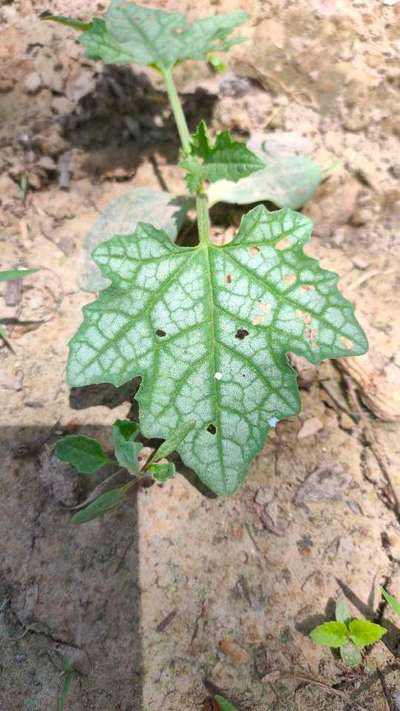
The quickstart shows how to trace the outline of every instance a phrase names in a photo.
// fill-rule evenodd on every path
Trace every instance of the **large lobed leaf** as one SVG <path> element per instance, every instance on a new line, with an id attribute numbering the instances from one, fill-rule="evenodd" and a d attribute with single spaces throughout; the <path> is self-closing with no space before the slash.
<path id="1" fill-rule="evenodd" d="M 86 28 L 79 40 L 86 48 L 86 55 L 93 59 L 102 59 L 105 63 L 151 65 L 163 70 L 171 69 L 178 61 L 189 59 L 206 60 L 209 52 L 226 51 L 236 43 L 244 41 L 240 38 L 228 38 L 232 31 L 247 19 L 247 14 L 240 10 L 226 14 L 198 20 L 190 24 L 185 15 L 179 12 L 168 12 L 158 9 L 143 7 L 124 0 L 113 0 L 104 18 L 94 18 L 91 23 L 81 23 L 69 18 L 53 16 L 46 18 L 79 29 Z"/>
<path id="2" fill-rule="evenodd" d="M 201 121 L 198 125 L 196 131 L 191 140 L 191 153 L 181 161 L 180 165 L 187 170 L 186 181 L 190 192 L 196 192 L 205 180 L 211 182 L 227 179 L 235 182 L 264 167 L 263 161 L 250 151 L 244 143 L 234 140 L 228 130 L 217 134 L 215 144 L 210 140 L 205 122 Z"/>
<path id="3" fill-rule="evenodd" d="M 316 363 L 325 358 L 362 354 L 367 348 L 367 341 L 354 316 L 353 308 L 337 290 L 337 275 L 320 268 L 318 262 L 303 254 L 303 246 L 310 238 L 312 223 L 306 216 L 285 209 L 271 213 L 259 205 L 246 215 L 234 240 L 223 247 L 202 243 L 193 248 L 173 245 L 167 233 L 141 223 L 132 236 L 116 236 L 98 247 L 93 256 L 112 286 L 101 293 L 98 299 L 84 309 L 84 322 L 71 342 L 68 370 L 69 384 L 76 386 L 107 382 L 118 386 L 138 376 L 143 379 L 138 394 L 141 430 L 146 437 L 166 438 L 183 422 L 193 421 L 194 425 L 177 448 L 184 462 L 195 470 L 208 487 L 220 495 L 232 494 L 244 479 L 250 462 L 263 446 L 267 432 L 281 419 L 299 412 L 299 398 L 295 373 L 288 364 L 287 353 L 292 351 Z"/>

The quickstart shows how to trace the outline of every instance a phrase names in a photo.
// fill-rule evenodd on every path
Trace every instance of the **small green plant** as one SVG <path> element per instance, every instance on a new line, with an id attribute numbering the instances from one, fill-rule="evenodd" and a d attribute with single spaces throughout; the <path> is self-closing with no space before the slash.
<path id="1" fill-rule="evenodd" d="M 400 616 L 400 602 L 393 596 L 389 594 L 383 587 L 381 591 L 384 598 L 397 615 Z"/>
<path id="2" fill-rule="evenodd" d="M 10 270 L 0 271 L 0 282 L 18 280 L 30 275 L 34 273 L 39 269 L 18 269 L 16 270 Z M 5 330 L 0 325 L 0 336 L 3 340 L 7 340 L 7 334 Z"/>
<path id="3" fill-rule="evenodd" d="M 360 665 L 362 661 L 361 650 L 366 647 L 373 644 L 380 639 L 386 633 L 386 629 L 379 625 L 364 619 L 355 619 L 351 617 L 351 612 L 346 602 L 337 602 L 335 614 L 336 620 L 320 624 L 311 631 L 310 636 L 316 643 L 332 648 L 338 648 L 343 662 L 347 667 L 355 667 Z"/>
<path id="4" fill-rule="evenodd" d="M 62 677 L 63 681 L 57 707 L 57 711 L 64 711 L 66 702 L 68 697 L 71 685 L 74 675 L 76 671 L 73 665 L 73 661 L 68 657 L 63 657 L 63 666 Z"/>
<path id="5" fill-rule="evenodd" d="M 73 523 L 84 523 L 94 519 L 101 515 L 118 507 L 124 500 L 130 489 L 144 478 L 150 476 L 159 483 L 165 482 L 175 475 L 175 467 L 173 463 L 166 461 L 166 457 L 170 455 L 179 445 L 193 426 L 192 422 L 185 423 L 179 428 L 151 454 L 149 458 L 141 461 L 139 455 L 143 445 L 136 439 L 139 434 L 139 426 L 134 422 L 127 420 L 117 420 L 112 427 L 114 458 L 109 458 L 98 441 L 93 438 L 82 435 L 67 435 L 56 443 L 54 450 L 56 456 L 61 460 L 69 463 L 81 474 L 90 475 L 95 473 L 108 464 L 117 464 L 129 474 L 128 482 L 117 488 L 110 489 L 96 498 L 74 515 L 72 519 Z"/>
<path id="6" fill-rule="evenodd" d="M 302 248 L 310 239 L 313 224 L 306 216 L 285 208 L 271 213 L 261 204 L 245 214 L 234 240 L 221 247 L 211 241 L 209 204 L 228 195 L 227 187 L 252 175 L 262 185 L 265 162 L 224 130 L 212 140 L 202 120 L 191 136 L 173 79 L 173 66 L 187 59 L 213 60 L 216 52 L 224 52 L 244 38 L 230 38 L 231 32 L 248 18 L 242 10 L 189 23 L 183 13 L 151 9 L 122 0 L 113 0 L 104 18 L 83 22 L 64 17 L 46 17 L 80 31 L 79 41 L 85 46 L 87 57 L 111 64 L 136 64 L 154 67 L 163 77 L 181 142 L 181 166 L 186 172 L 186 184 L 195 197 L 199 243 L 193 247 L 176 245 L 168 232 L 141 221 L 130 234 L 114 236 L 97 247 L 92 255 L 103 276 L 111 282 L 93 303 L 84 308 L 84 321 L 69 345 L 68 382 L 72 387 L 106 382 L 119 386 L 139 376 L 142 380 L 136 398 L 140 406 L 140 429 L 147 438 L 167 438 L 187 420 L 194 424 L 176 448 L 183 460 L 218 495 L 231 495 L 245 478 L 251 461 L 263 446 L 268 432 L 283 418 L 299 413 L 300 404 L 296 376 L 288 362 L 287 352 L 294 352 L 317 364 L 323 359 L 358 355 L 367 351 L 367 340 L 354 315 L 353 308 L 337 289 L 338 275 L 320 268 L 317 261 L 305 255 Z M 232 201 L 243 202 L 267 198 L 252 187 Z M 218 198 L 210 196 L 210 186 L 222 185 Z"/>
<path id="7" fill-rule="evenodd" d="M 233 705 L 226 699 L 222 696 L 217 694 L 214 698 L 215 702 L 217 703 L 218 707 L 221 711 L 238 711 L 237 707 Z"/>

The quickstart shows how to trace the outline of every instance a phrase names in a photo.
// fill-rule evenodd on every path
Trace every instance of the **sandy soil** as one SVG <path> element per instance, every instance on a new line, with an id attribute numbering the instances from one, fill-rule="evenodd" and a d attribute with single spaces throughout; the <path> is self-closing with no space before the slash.
<path id="1" fill-rule="evenodd" d="M 370 353 L 362 358 L 313 368 L 298 359 L 303 413 L 280 424 L 253 465 L 247 482 L 232 499 L 209 499 L 190 484 L 185 471 L 169 484 L 143 489 L 115 515 L 75 528 L 66 509 L 85 499 L 91 486 L 51 456 L 50 447 L 61 433 L 80 431 L 96 435 L 109 448 L 111 422 L 134 411 L 133 385 L 116 391 L 110 386 L 70 393 L 65 383 L 67 343 L 80 321 L 80 308 L 93 297 L 79 290 L 78 279 L 85 261 L 84 238 L 102 208 L 129 187 L 146 185 L 181 194 L 185 189 L 177 162 L 178 145 L 166 98 L 155 75 L 136 70 L 108 68 L 86 61 L 70 30 L 39 22 L 42 10 L 83 17 L 105 11 L 103 3 L 85 2 L 85 16 L 78 0 L 18 1 L 1 5 L 0 82 L 0 216 L 1 268 L 41 265 L 40 273 L 15 285 L 1 286 L 0 317 L 5 321 L 12 349 L 0 345 L 1 446 L 0 509 L 0 709 L 6 711 L 55 709 L 62 684 L 62 659 L 69 656 L 76 669 L 66 707 L 72 711 L 212 711 L 211 694 L 218 688 L 243 711 L 400 710 L 399 623 L 381 601 L 379 587 L 383 584 L 400 597 L 399 353 L 399 246 L 400 164 L 398 116 L 400 3 L 333 0 L 284 1 L 226 0 L 203 4 L 179 1 L 146 3 L 191 11 L 192 17 L 244 7 L 252 16 L 248 46 L 237 48 L 231 58 L 230 90 L 205 67 L 193 62 L 178 67 L 177 78 L 192 126 L 201 113 L 215 127 L 229 127 L 245 138 L 255 131 L 267 131 L 317 159 L 325 167 L 340 159 L 341 165 L 303 210 L 315 220 L 315 237 L 309 252 L 340 274 L 343 291 L 353 302 L 370 339 Z M 390 633 L 366 655 L 363 668 L 349 672 L 331 652 L 312 643 L 307 634 L 317 622 L 328 619 L 337 598 L 347 599 L 355 614 L 385 623 Z M 224 229 L 237 224 L 237 208 L 223 210 Z M 23 175 L 30 185 L 24 201 L 19 185 Z"/>

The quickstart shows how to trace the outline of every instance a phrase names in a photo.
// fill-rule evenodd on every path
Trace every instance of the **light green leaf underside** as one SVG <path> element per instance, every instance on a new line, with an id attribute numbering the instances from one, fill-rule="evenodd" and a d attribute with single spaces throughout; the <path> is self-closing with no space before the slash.
<path id="1" fill-rule="evenodd" d="M 340 655 L 345 665 L 351 668 L 358 666 L 362 663 L 362 658 L 361 653 L 359 648 L 357 647 L 349 640 L 344 644 L 340 648 Z"/>
<path id="2" fill-rule="evenodd" d="M 271 213 L 260 205 L 246 215 L 234 240 L 222 248 L 210 244 L 187 248 L 175 246 L 165 233 L 141 223 L 133 235 L 113 238 L 95 250 L 94 258 L 105 276 L 112 280 L 113 286 L 102 292 L 97 300 L 84 309 L 84 322 L 71 342 L 68 372 L 69 383 L 74 386 L 108 382 L 118 386 L 138 376 L 143 379 L 138 394 L 141 432 L 147 437 L 167 438 L 184 421 L 194 421 L 194 426 L 177 448 L 182 458 L 212 490 L 221 495 L 233 493 L 245 476 L 250 462 L 263 446 L 267 432 L 281 419 L 299 412 L 299 399 L 295 374 L 288 364 L 286 353 L 291 351 L 304 356 L 315 363 L 324 358 L 361 354 L 367 349 L 367 341 L 354 316 L 353 308 L 336 290 L 337 276 L 320 268 L 317 262 L 303 254 L 302 247 L 310 239 L 311 223 L 308 218 L 288 210 Z"/>
<path id="3" fill-rule="evenodd" d="M 204 180 L 213 182 L 225 179 L 232 181 L 237 181 L 264 167 L 264 162 L 248 149 L 245 143 L 236 141 L 227 130 L 217 134 L 215 142 L 211 141 L 208 135 L 205 122 L 201 121 L 198 125 L 195 133 L 192 137 L 191 154 L 182 160 L 180 165 L 187 170 L 186 181 L 190 192 L 196 192 Z"/>
<path id="4" fill-rule="evenodd" d="M 133 234 L 139 222 L 151 220 L 153 225 L 157 228 L 165 230 L 169 235 L 171 240 L 175 240 L 189 210 L 193 203 L 193 199 L 185 197 L 175 197 L 169 193 L 144 187 L 129 189 L 110 203 L 102 212 L 100 216 L 86 237 L 84 245 L 86 250 L 86 254 L 83 273 L 80 279 L 80 286 L 84 291 L 97 292 L 109 285 L 109 281 L 101 274 L 100 270 L 91 257 L 92 251 L 102 242 L 116 235 Z"/>
<path id="5" fill-rule="evenodd" d="M 230 33 L 247 19 L 247 14 L 240 10 L 223 15 L 202 19 L 189 23 L 185 15 L 179 12 L 170 12 L 141 6 L 120 0 L 113 0 L 104 19 L 95 18 L 89 30 L 81 35 L 80 42 L 85 45 L 87 56 L 94 59 L 102 59 L 105 63 L 122 64 L 133 63 L 141 65 L 154 65 L 164 70 L 172 68 L 177 62 L 187 59 L 205 60 L 210 51 L 226 51 L 242 39 L 227 39 Z"/>
<path id="6" fill-rule="evenodd" d="M 305 156 L 289 154 L 284 151 L 284 143 L 279 147 L 274 144 L 273 137 L 268 134 L 256 135 L 246 143 L 250 149 L 255 152 L 266 166 L 255 175 L 251 175 L 240 180 L 236 183 L 226 180 L 219 181 L 209 188 L 208 195 L 211 204 L 222 202 L 234 203 L 242 205 L 268 200 L 278 207 L 288 207 L 293 210 L 297 210 L 310 200 L 323 179 L 324 175 L 319 165 L 312 159 Z M 286 151 L 291 148 L 288 133 Z"/>

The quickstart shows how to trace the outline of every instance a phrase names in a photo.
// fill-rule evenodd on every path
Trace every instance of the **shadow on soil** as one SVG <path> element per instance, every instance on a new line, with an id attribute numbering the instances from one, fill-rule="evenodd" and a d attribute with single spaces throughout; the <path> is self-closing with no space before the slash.
<path id="1" fill-rule="evenodd" d="M 68 466 L 51 456 L 50 447 L 57 438 L 48 427 L 17 428 L 0 429 L 0 449 L 3 466 L 0 481 L 0 667 L 0 708 L 16 711 L 28 709 L 39 710 L 56 708 L 63 680 L 61 675 L 64 657 L 71 660 L 75 669 L 66 707 L 72 711 L 116 709 L 142 711 L 142 653 L 139 602 L 139 554 L 136 498 L 132 498 L 117 511 L 90 523 L 81 525 L 72 525 L 70 508 L 79 505 L 98 482 L 95 478 L 79 476 Z M 79 429 L 89 435 L 107 439 L 109 428 L 90 427 Z"/>
<path id="2" fill-rule="evenodd" d="M 87 87 L 77 87 L 78 93 L 76 97 L 76 107 L 71 113 L 62 115 L 60 121 L 64 138 L 73 146 L 81 149 L 87 153 L 83 166 L 89 175 L 99 178 L 120 168 L 117 179 L 123 179 L 124 172 L 129 177 L 143 160 L 156 161 L 153 167 L 157 173 L 157 156 L 169 163 L 176 165 L 179 160 L 179 141 L 173 117 L 170 111 L 166 92 L 156 89 L 145 74 L 122 66 L 104 66 L 102 73 L 95 79 L 90 77 Z M 198 88 L 194 93 L 180 95 L 190 130 L 194 131 L 200 115 L 209 123 L 217 97 Z M 167 189 L 167 185 L 161 185 L 161 189 Z"/>

